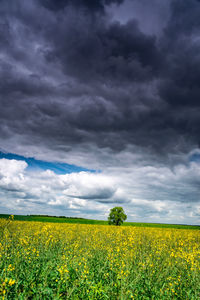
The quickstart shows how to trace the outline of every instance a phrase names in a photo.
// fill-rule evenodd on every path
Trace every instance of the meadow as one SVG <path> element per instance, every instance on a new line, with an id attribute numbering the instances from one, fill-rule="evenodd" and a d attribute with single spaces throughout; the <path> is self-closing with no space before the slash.
<path id="1" fill-rule="evenodd" d="M 62 216 L 60 217 L 56 216 L 40 215 L 15 215 L 14 218 L 18 221 L 35 221 L 40 222 L 61 223 L 82 224 L 104 225 L 108 225 L 108 221 L 103 220 L 99 220 L 82 218 L 66 217 Z M 122 226 L 146 227 L 165 228 L 187 229 L 191 229 L 193 230 L 195 229 L 200 230 L 200 226 L 198 225 L 194 225 L 174 224 L 152 223 L 132 222 L 124 222 Z M 9 219 L 11 215 L 5 214 L 0 214 L 0 219 L 2 218 Z"/>
<path id="2" fill-rule="evenodd" d="M 181 299 L 200 299 L 200 231 L 189 229 L 163 228 L 128 226 L 115 227 L 115 226 L 65 223 L 16 221 L 11 217 L 7 219 L 0 219 L 0 299 Z"/>

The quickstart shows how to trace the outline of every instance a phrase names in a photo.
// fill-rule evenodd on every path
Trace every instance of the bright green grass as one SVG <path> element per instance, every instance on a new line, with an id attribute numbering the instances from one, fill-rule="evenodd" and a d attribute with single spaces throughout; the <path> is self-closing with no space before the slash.
<path id="1" fill-rule="evenodd" d="M 107 221 L 95 220 L 86 219 L 80 218 L 71 218 L 48 216 L 30 215 L 15 215 L 14 218 L 15 220 L 20 221 L 36 221 L 43 222 L 62 223 L 71 223 L 86 224 L 105 225 L 109 224 L 108 223 Z M 10 215 L 6 214 L 0 214 L 0 218 L 4 218 L 8 219 Z"/>
<path id="2" fill-rule="evenodd" d="M 63 217 L 48 216 L 30 215 L 16 215 L 15 214 L 14 219 L 20 221 L 34 221 L 45 222 L 60 223 L 85 224 L 104 225 L 108 225 L 108 221 L 79 218 Z M 172 224 L 151 223 L 131 222 L 124 222 L 123 226 L 147 227 L 158 228 L 166 228 L 187 229 L 195 229 L 200 230 L 200 226 L 198 225 L 193 226 L 193 225 Z M 4 218 L 8 219 L 10 215 L 6 214 L 0 214 L 0 218 Z"/>

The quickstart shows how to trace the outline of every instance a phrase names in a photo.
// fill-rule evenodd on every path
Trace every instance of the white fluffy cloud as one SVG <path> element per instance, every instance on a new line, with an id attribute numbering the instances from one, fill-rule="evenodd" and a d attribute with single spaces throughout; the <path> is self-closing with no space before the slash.
<path id="1" fill-rule="evenodd" d="M 108 168 L 104 173 L 94 173 L 84 172 L 59 175 L 50 170 L 44 171 L 26 171 L 27 164 L 23 161 L 0 159 L 0 205 L 2 212 L 14 213 L 35 214 L 35 213 L 72 216 L 81 216 L 91 218 L 98 218 L 102 219 L 106 218 L 110 208 L 116 205 L 122 205 L 127 213 L 129 220 L 136 221 L 169 222 L 194 224 L 198 222 L 200 211 L 199 199 L 200 195 L 199 187 L 200 181 L 200 164 L 192 162 L 187 165 L 177 165 L 172 169 L 164 167 L 140 166 L 136 166 L 129 169 L 125 168 L 117 169 Z"/>
<path id="2" fill-rule="evenodd" d="M 18 192 L 24 189 L 24 186 L 26 179 L 24 176 L 24 172 L 28 164 L 24 161 L 10 160 L 4 159 L 0 159 L 0 189 L 9 191 Z"/>
<path id="3" fill-rule="evenodd" d="M 14 160 L 8 160 L 4 158 L 2 159 L 0 159 L 0 176 L 4 177 L 17 176 L 22 174 L 26 168 L 27 167 L 27 163 L 24 161 L 19 161 L 12 159 Z"/>

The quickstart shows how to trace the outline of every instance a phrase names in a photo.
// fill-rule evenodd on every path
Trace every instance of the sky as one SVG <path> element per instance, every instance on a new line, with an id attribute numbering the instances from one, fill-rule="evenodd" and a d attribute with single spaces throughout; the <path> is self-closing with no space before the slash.
<path id="1" fill-rule="evenodd" d="M 0 212 L 12 214 L 43 214 L 72 216 L 106 220 L 110 209 L 115 206 L 122 206 L 126 212 L 128 221 L 191 224 L 200 224 L 200 68 L 200 1 L 196 0 L 62 0 L 0 0 Z"/>

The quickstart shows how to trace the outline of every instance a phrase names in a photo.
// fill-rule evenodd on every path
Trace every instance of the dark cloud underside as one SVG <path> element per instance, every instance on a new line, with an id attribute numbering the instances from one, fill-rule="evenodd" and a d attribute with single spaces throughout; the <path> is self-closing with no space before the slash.
<path id="1" fill-rule="evenodd" d="M 39 1 L 41 5 L 50 10 L 57 11 L 62 10 L 71 5 L 72 6 L 93 11 L 104 11 L 104 9 L 105 5 L 109 5 L 113 3 L 115 3 L 119 4 L 123 2 L 123 0 L 41 0 Z"/>

